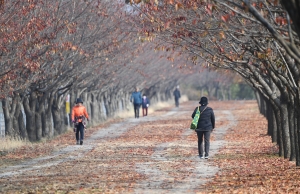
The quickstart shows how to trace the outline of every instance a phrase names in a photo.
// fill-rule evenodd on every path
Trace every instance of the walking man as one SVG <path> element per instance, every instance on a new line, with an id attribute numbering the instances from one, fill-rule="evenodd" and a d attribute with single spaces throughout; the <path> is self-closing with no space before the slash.
<path id="1" fill-rule="evenodd" d="M 85 107 L 83 106 L 83 102 L 81 98 L 77 98 L 76 101 L 76 105 L 72 108 L 72 112 L 71 117 L 73 124 L 74 122 L 74 127 L 77 144 L 78 146 L 79 144 L 82 145 L 83 143 L 85 126 L 85 120 L 86 118 L 88 122 L 89 120 L 89 116 L 87 112 Z M 80 137 L 79 135 L 80 133 Z"/>
<path id="2" fill-rule="evenodd" d="M 138 87 L 136 87 L 134 92 L 133 92 L 131 96 L 130 101 L 131 102 L 133 103 L 134 107 L 135 118 L 139 118 L 139 110 L 142 103 L 142 98 L 141 93 L 142 92 L 138 91 Z"/>
<path id="3" fill-rule="evenodd" d="M 176 107 L 179 107 L 179 99 L 181 96 L 179 88 L 179 84 L 174 91 L 173 94 L 175 99 L 175 103 Z"/>

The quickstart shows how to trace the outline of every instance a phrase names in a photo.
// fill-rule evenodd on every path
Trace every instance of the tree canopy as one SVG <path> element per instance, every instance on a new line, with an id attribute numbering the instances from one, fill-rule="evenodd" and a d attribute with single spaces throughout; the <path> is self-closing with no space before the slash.
<path id="1" fill-rule="evenodd" d="M 199 0 L 186 1 L 180 0 L 147 0 L 143 1 L 130 1 L 131 5 L 139 14 L 138 21 L 140 35 L 144 37 L 160 39 L 161 44 L 171 45 L 166 50 L 176 51 L 189 56 L 188 59 L 196 65 L 211 66 L 224 69 L 229 69 L 241 75 L 260 95 L 259 102 L 261 106 L 268 107 L 263 111 L 269 122 L 269 133 L 278 144 L 280 148 L 280 155 L 293 160 L 297 159 L 298 166 L 300 161 L 298 143 L 300 120 L 298 108 L 299 104 L 299 22 L 299 1 L 281 1 L 276 0 L 262 1 L 234 0 L 223 0 L 219 1 Z"/>

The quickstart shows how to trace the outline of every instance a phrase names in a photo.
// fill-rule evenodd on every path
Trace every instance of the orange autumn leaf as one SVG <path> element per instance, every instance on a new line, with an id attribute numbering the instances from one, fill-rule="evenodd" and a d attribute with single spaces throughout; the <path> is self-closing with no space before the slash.
<path id="1" fill-rule="evenodd" d="M 225 22 L 227 22 L 229 20 L 230 16 L 231 15 L 228 14 L 221 16 L 221 19 Z"/>

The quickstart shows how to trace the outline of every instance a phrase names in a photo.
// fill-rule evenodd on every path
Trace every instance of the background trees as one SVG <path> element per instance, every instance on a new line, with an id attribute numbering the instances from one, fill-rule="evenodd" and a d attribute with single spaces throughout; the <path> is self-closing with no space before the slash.
<path id="1" fill-rule="evenodd" d="M 0 11 L 1 19 L 0 54 L 1 58 L 0 93 L 5 123 L 5 132 L 7 136 L 15 136 L 32 141 L 38 141 L 44 138 L 51 138 L 66 131 L 70 117 L 66 111 L 66 98 L 70 98 L 71 107 L 77 97 L 82 97 L 91 115 L 92 124 L 96 124 L 124 109 L 128 106 L 130 93 L 137 84 L 151 99 L 152 103 L 171 98 L 171 92 L 181 79 L 184 70 L 179 70 L 166 59 L 162 57 L 155 57 L 154 45 L 147 41 L 142 42 L 136 34 L 137 30 L 133 24 L 128 21 L 129 12 L 122 2 L 98 1 L 94 0 L 86 2 L 81 0 L 69 1 L 58 0 L 47 2 L 36 0 L 29 1 L 6 1 Z"/>
<path id="2" fill-rule="evenodd" d="M 167 8 L 173 13 L 169 16 L 164 16 L 167 22 L 162 25 L 154 25 L 158 21 L 152 19 L 160 18 L 163 22 L 163 15 L 159 16 L 154 4 L 142 6 L 137 5 L 138 11 L 120 1 L 84 1 L 80 0 L 70 1 L 56 0 L 49 2 L 39 0 L 17 1 L 5 1 L 0 12 L 1 17 L 0 44 L 0 66 L 1 70 L 0 79 L 0 93 L 5 124 L 5 132 L 8 137 L 19 137 L 33 141 L 38 141 L 44 138 L 50 138 L 65 132 L 69 123 L 68 111 L 78 97 L 82 97 L 91 117 L 91 125 L 96 124 L 124 109 L 129 105 L 129 96 L 135 86 L 142 88 L 143 92 L 151 98 L 151 103 L 171 99 L 174 88 L 179 84 L 189 84 L 194 83 L 201 86 L 202 95 L 207 94 L 216 99 L 229 99 L 231 95 L 225 92 L 230 86 L 234 76 L 230 78 L 222 73 L 209 74 L 202 67 L 195 65 L 199 62 L 204 63 L 206 67 L 212 67 L 211 55 L 207 60 L 200 61 L 207 57 L 199 51 L 193 50 L 198 44 L 188 44 L 197 28 L 181 31 L 185 20 L 171 15 L 182 9 L 183 4 Z M 147 14 L 152 17 L 143 19 L 140 14 L 142 9 L 149 9 Z M 211 41 L 207 36 L 201 35 L 205 41 Z M 164 28 L 169 29 L 168 33 L 161 33 Z M 177 23 L 171 23 L 173 16 Z M 206 79 L 199 79 L 199 74 Z M 201 94 L 196 94 L 197 101 Z M 70 103 L 66 105 L 66 98 Z"/>
<path id="3" fill-rule="evenodd" d="M 188 59 L 194 63 L 225 69 L 229 69 L 241 75 L 258 93 L 261 110 L 269 120 L 269 134 L 273 137 L 273 141 L 278 143 L 281 155 L 292 160 L 296 160 L 299 166 L 299 120 L 299 105 L 299 41 L 298 24 L 297 20 L 298 12 L 296 13 L 298 2 L 286 1 L 281 4 L 277 1 L 247 1 L 239 0 L 233 1 L 229 0 L 215 1 L 153 1 L 135 1 L 132 5 L 139 12 L 140 16 L 140 34 L 149 37 L 158 37 L 163 44 L 171 45 L 168 50 L 176 51 L 189 56 Z"/>

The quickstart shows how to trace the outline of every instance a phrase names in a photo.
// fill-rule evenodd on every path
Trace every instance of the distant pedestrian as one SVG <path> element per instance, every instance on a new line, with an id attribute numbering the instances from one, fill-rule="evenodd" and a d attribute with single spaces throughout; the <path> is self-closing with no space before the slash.
<path id="1" fill-rule="evenodd" d="M 134 107 L 135 118 L 139 118 L 139 110 L 142 103 L 142 98 L 141 93 L 142 92 L 138 91 L 138 87 L 136 87 L 134 92 L 133 92 L 131 96 L 130 101 L 133 103 Z"/>
<path id="2" fill-rule="evenodd" d="M 208 100 L 206 97 L 202 97 L 199 103 L 201 106 L 199 107 L 200 113 L 200 118 L 199 118 L 197 127 L 196 131 L 198 138 L 198 150 L 199 156 L 202 160 L 203 158 L 207 159 L 209 158 L 210 140 L 210 135 L 213 130 L 215 127 L 215 119 L 214 112 L 212 108 L 208 107 Z M 193 119 L 195 115 L 198 108 L 197 106 L 192 115 Z M 203 137 L 204 139 L 204 143 L 205 151 L 203 148 Z"/>
<path id="3" fill-rule="evenodd" d="M 178 107 L 179 107 L 179 100 L 181 97 L 180 91 L 179 88 L 179 84 L 174 91 L 173 93 L 175 101 L 175 106 Z"/>
<path id="4" fill-rule="evenodd" d="M 148 108 L 150 104 L 150 102 L 146 95 L 144 93 L 142 99 L 142 104 L 143 116 L 147 116 L 148 112 Z"/>
<path id="5" fill-rule="evenodd" d="M 76 100 L 76 104 L 72 109 L 71 119 L 74 124 L 75 135 L 77 143 L 77 145 L 81 145 L 83 144 L 85 125 L 85 119 L 89 120 L 89 116 L 87 112 L 85 107 L 83 106 L 83 102 L 81 98 L 77 98 Z M 80 133 L 80 137 L 79 135 Z"/>

